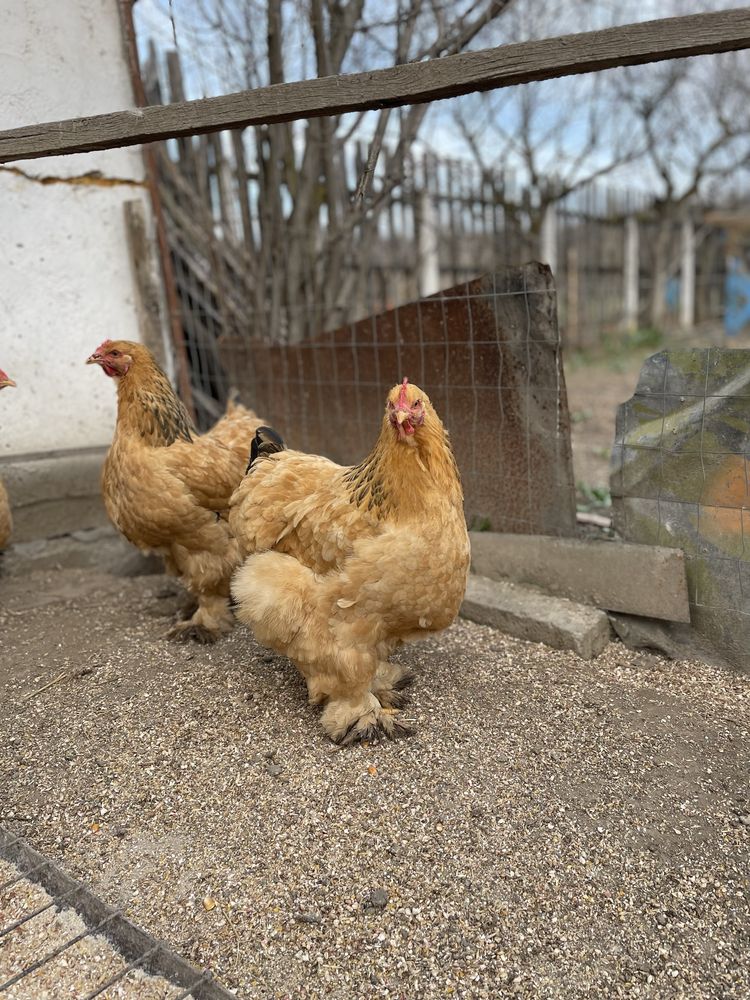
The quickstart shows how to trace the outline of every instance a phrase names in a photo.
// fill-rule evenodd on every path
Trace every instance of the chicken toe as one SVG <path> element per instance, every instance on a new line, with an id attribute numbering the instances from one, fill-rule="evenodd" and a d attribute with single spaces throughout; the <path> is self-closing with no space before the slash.
<path id="1" fill-rule="evenodd" d="M 340 699 L 331 699 L 322 713 L 321 722 L 326 733 L 335 743 L 346 745 L 364 740 L 375 742 L 384 737 L 392 739 L 411 735 L 412 730 L 397 718 L 398 710 L 391 708 L 383 708 L 378 700 L 372 693 L 368 692 L 360 702 L 353 702 Z"/>
<path id="2" fill-rule="evenodd" d="M 371 692 L 378 700 L 383 708 L 402 709 L 408 701 L 408 694 L 406 690 L 414 681 L 414 673 L 402 664 L 381 661 L 378 665 L 377 670 L 370 687 Z"/>
<path id="3" fill-rule="evenodd" d="M 168 631 L 166 637 L 172 641 L 181 642 L 195 641 L 200 644 L 214 644 L 220 637 L 223 634 L 221 630 L 212 629 L 194 622 L 191 620 L 186 621 L 178 621 Z"/>
<path id="4" fill-rule="evenodd" d="M 167 638 L 181 642 L 192 640 L 202 644 L 211 644 L 215 642 L 223 635 L 230 631 L 233 625 L 233 620 L 226 597 L 214 595 L 201 595 L 198 600 L 198 606 L 190 618 L 186 620 L 178 620 L 167 633 Z"/>

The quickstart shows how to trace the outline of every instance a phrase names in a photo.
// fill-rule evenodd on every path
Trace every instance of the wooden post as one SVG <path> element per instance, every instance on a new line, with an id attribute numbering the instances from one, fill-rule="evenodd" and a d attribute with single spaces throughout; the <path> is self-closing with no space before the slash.
<path id="1" fill-rule="evenodd" d="M 567 346 L 581 347 L 580 311 L 579 278 L 579 256 L 577 247 L 572 243 L 568 248 L 566 256 L 566 316 L 565 331 Z"/>
<path id="2" fill-rule="evenodd" d="M 353 74 L 281 83 L 228 95 L 163 106 L 140 107 L 97 116 L 36 124 L 0 131 L 0 162 L 109 148 L 214 131 L 429 102 L 464 94 L 629 65 L 637 65 L 661 60 L 750 48 L 750 9 L 734 9 L 635 23 L 596 31 L 511 44 Z M 129 9 L 131 0 L 119 0 Z"/>
<path id="3" fill-rule="evenodd" d="M 175 357 L 177 385 L 181 399 L 191 416 L 196 417 L 193 401 L 190 366 L 182 323 L 182 316 L 177 290 L 158 182 L 158 170 L 155 149 L 150 146 L 144 146 L 143 153 L 147 179 L 156 226 L 156 232 L 168 311 L 169 325 Z M 121 0 L 118 6 L 134 96 L 139 108 L 146 107 L 146 96 L 139 65 L 132 6 L 127 0 Z"/>
<path id="4" fill-rule="evenodd" d="M 420 194 L 420 226 L 418 236 L 419 258 L 418 285 L 420 297 L 428 296 L 440 290 L 439 233 L 439 221 L 433 200 L 431 192 L 425 187 Z"/>
<path id="5" fill-rule="evenodd" d="M 694 224 L 692 218 L 688 212 L 683 219 L 682 225 L 681 256 L 680 311 L 680 324 L 683 329 L 691 329 L 695 322 L 695 298 L 696 256 Z"/>
<path id="6" fill-rule="evenodd" d="M 547 264 L 555 275 L 557 268 L 557 212 L 555 203 L 550 203 L 545 208 L 541 226 L 540 243 L 540 250 L 541 262 Z"/>
<path id="7" fill-rule="evenodd" d="M 639 230 L 638 221 L 635 216 L 628 216 L 625 221 L 625 240 L 623 281 L 624 285 L 623 317 L 625 330 L 631 332 L 638 328 L 639 322 Z"/>

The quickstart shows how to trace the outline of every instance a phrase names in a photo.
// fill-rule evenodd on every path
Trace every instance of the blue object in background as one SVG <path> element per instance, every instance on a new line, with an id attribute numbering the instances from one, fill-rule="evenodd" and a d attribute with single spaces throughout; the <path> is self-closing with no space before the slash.
<path id="1" fill-rule="evenodd" d="M 739 258 L 733 257 L 727 261 L 727 271 L 725 281 L 725 301 L 724 326 L 726 335 L 730 337 L 738 336 L 744 327 L 750 323 L 750 277 Z"/>
<path id="2" fill-rule="evenodd" d="M 668 311 L 673 313 L 677 311 L 679 307 L 680 295 L 680 286 L 681 284 L 679 275 L 668 278 L 665 289 L 665 302 Z"/>

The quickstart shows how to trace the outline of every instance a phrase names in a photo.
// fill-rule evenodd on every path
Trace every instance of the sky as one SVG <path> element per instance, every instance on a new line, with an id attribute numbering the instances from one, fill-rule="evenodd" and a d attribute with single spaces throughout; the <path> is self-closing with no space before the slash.
<path id="1" fill-rule="evenodd" d="M 531 107 L 531 139 L 541 172 L 556 171 L 573 180 L 603 169 L 613 161 L 613 150 L 626 144 L 631 128 L 621 106 L 602 96 L 609 79 L 621 72 L 617 71 L 543 82 L 505 90 L 434 103 L 421 133 L 423 144 L 445 156 L 471 158 L 472 154 L 457 119 L 476 131 L 479 154 L 487 165 L 503 162 L 523 177 L 525 171 L 517 152 L 524 102 Z M 235 28 L 244 38 L 229 40 L 205 28 L 201 10 L 215 14 L 216 0 L 138 0 L 134 9 L 141 52 L 151 37 L 162 51 L 176 46 L 180 54 L 188 99 L 230 92 L 264 80 L 253 75 L 265 46 L 266 26 L 262 2 L 245 22 L 238 15 Z M 652 19 L 736 6 L 712 0 L 515 0 L 507 12 L 473 42 L 474 48 Z M 314 46 L 300 26 L 305 20 L 292 18 L 293 4 L 286 3 L 284 67 L 286 80 L 314 77 Z M 355 52 L 347 71 L 388 65 L 387 27 L 380 27 Z M 608 175 L 610 184 L 650 192 L 659 190 L 659 178 L 647 163 L 629 163 Z M 396 0 L 366 0 L 383 16 L 395 7 Z M 661 67 L 640 67 L 636 80 L 656 79 Z M 245 0 L 225 0 L 229 17 L 246 9 Z M 374 112 L 360 126 L 360 135 L 369 139 L 376 119 Z M 693 145 L 672 151 L 674 164 L 682 157 L 688 165 Z M 690 92 L 685 90 L 681 112 L 691 122 Z M 459 9 L 468 0 L 447 0 L 446 13 Z M 699 109 L 705 125 L 706 108 Z M 598 112 L 592 127 L 591 116 L 594 109 Z M 345 129 L 350 119 L 344 118 L 340 127 Z"/>

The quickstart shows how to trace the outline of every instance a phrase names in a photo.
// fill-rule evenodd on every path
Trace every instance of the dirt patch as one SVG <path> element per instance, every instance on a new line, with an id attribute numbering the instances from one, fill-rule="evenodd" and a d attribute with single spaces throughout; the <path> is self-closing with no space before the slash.
<path id="1" fill-rule="evenodd" d="M 615 418 L 618 405 L 630 398 L 635 390 L 643 360 L 654 350 L 645 353 L 614 360 L 584 361 L 574 358 L 564 367 L 571 421 L 571 432 L 575 482 L 593 488 L 609 490 L 609 463 L 615 432 Z"/>
<path id="2" fill-rule="evenodd" d="M 750 989 L 747 955 L 750 810 L 747 787 L 750 679 L 694 663 L 674 663 L 615 644 L 592 663 L 461 621 L 441 637 L 400 653 L 419 675 L 407 715 L 417 730 L 412 740 L 338 750 L 325 739 L 293 666 L 258 647 L 243 627 L 212 648 L 168 644 L 163 638 L 178 599 L 165 577 L 120 578 L 74 569 L 0 581 L 3 648 L 0 702 L 2 821 L 196 965 L 212 968 L 221 983 L 247 998 L 459 997 L 745 997 Z"/>

